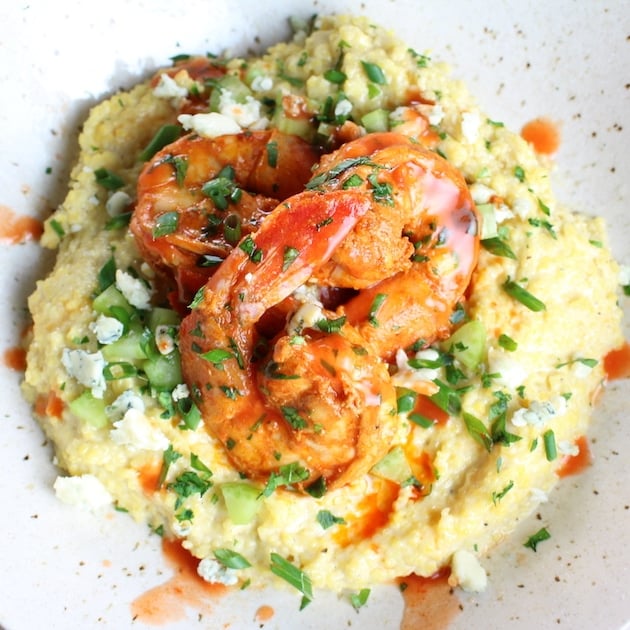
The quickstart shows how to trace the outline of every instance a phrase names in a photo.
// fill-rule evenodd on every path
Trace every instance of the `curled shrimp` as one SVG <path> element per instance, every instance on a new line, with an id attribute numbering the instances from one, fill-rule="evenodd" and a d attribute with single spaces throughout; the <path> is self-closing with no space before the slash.
<path id="1" fill-rule="evenodd" d="M 138 198 L 130 226 L 142 255 L 153 266 L 175 280 L 181 302 L 186 305 L 240 239 L 258 228 L 263 217 L 273 210 L 281 200 L 300 191 L 311 176 L 311 168 L 318 158 L 316 150 L 300 138 L 273 129 L 226 135 L 210 138 L 189 134 L 163 148 L 145 165 L 139 177 L 137 189 Z"/>
<path id="2" fill-rule="evenodd" d="M 202 297 L 182 323 L 180 334 L 183 374 L 201 410 L 207 430 L 222 443 L 236 468 L 251 478 L 265 478 L 285 465 L 297 465 L 305 474 L 298 479 L 304 487 L 322 478 L 329 488 L 342 486 L 368 471 L 389 449 L 398 426 L 395 389 L 390 378 L 387 360 L 398 349 L 420 339 L 426 344 L 449 333 L 448 319 L 469 283 L 478 254 L 477 213 L 462 177 L 443 159 L 398 133 L 367 134 L 325 157 L 304 191 L 287 199 L 265 218 L 258 230 L 244 238 L 205 285 Z M 268 314 L 280 311 L 274 326 L 261 326 Z M 322 298 L 310 302 L 298 296 L 309 291 Z"/>

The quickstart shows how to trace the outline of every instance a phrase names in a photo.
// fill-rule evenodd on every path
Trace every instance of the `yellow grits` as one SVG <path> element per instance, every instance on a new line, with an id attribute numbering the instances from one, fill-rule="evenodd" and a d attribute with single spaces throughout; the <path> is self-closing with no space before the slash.
<path id="1" fill-rule="evenodd" d="M 413 573 L 426 576 L 451 563 L 457 551 L 481 555 L 508 536 L 518 521 L 526 517 L 556 484 L 563 459 L 575 453 L 575 440 L 587 432 L 595 394 L 604 381 L 603 357 L 622 342 L 617 301 L 618 268 L 608 251 L 604 221 L 574 214 L 557 203 L 551 189 L 549 161 L 539 157 L 523 139 L 481 112 L 462 84 L 452 79 L 446 66 L 410 49 L 392 34 L 357 17 L 320 18 L 311 34 L 299 31 L 292 42 L 275 45 L 260 58 L 231 60 L 228 69 L 236 74 L 247 63 L 247 82 L 258 78 L 257 100 L 289 93 L 303 96 L 312 111 L 319 111 L 337 88 L 322 76 L 342 57 L 343 91 L 355 121 L 378 108 L 390 112 L 408 103 L 410 92 L 422 94 L 424 112 L 441 137 L 436 149 L 464 175 L 479 206 L 492 202 L 499 230 L 516 257 L 498 256 L 482 248 L 466 307 L 467 318 L 481 322 L 486 332 L 481 360 L 456 387 L 469 388 L 457 396 L 461 410 L 444 422 L 422 428 L 401 416 L 395 445 L 411 445 L 430 462 L 431 480 L 420 499 L 412 484 L 399 486 L 371 473 L 318 499 L 282 487 L 259 499 L 255 516 L 246 524 L 234 524 L 228 515 L 221 486 L 240 479 L 221 448 L 202 426 L 182 430 L 179 417 L 164 418 L 164 409 L 139 376 L 108 381 L 102 399 L 107 413 L 93 422 L 77 416 L 70 404 L 91 387 L 81 383 L 63 363 L 64 351 L 76 349 L 93 354 L 101 348 L 94 333 L 97 316 L 93 306 L 99 273 L 113 254 L 117 269 L 132 270 L 153 286 L 153 305 L 162 299 L 152 271 L 140 258 L 128 228 L 104 229 L 110 219 L 106 206 L 113 194 L 96 181 L 95 172 L 103 167 L 123 178 L 123 189 L 132 199 L 141 164 L 136 157 L 161 125 L 176 122 L 175 97 L 158 96 L 148 83 L 118 94 L 93 109 L 80 134 L 80 159 L 72 172 L 68 197 L 47 223 L 42 243 L 59 251 L 54 269 L 39 285 L 28 303 L 34 322 L 23 389 L 48 437 L 53 441 L 59 467 L 70 476 L 95 475 L 117 506 L 169 537 L 178 537 L 197 558 L 213 558 L 215 549 L 231 549 L 252 564 L 235 572 L 238 583 L 268 584 L 277 579 L 269 570 L 271 553 L 281 556 L 305 573 L 315 586 L 336 590 L 357 589 Z M 144 404 L 135 431 L 120 429 L 121 413 L 108 407 L 127 389 L 136 389 Z M 471 417 L 481 421 L 486 430 L 501 412 L 512 441 L 496 439 L 489 449 L 471 435 Z M 545 306 L 535 312 L 504 290 L 506 281 L 514 281 Z M 208 483 L 204 491 L 178 492 L 176 482 L 187 471 Z M 368 80 L 362 60 L 379 66 L 387 80 L 384 84 Z M 327 511 L 337 520 L 325 529 L 317 515 Z M 166 471 L 164 451 L 178 453 Z M 161 470 L 167 474 L 160 489 L 154 490 Z M 446 383 L 444 366 L 432 376 Z"/>

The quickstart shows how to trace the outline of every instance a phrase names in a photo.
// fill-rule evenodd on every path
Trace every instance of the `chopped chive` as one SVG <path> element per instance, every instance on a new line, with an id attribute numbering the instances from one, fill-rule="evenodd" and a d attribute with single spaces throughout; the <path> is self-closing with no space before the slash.
<path id="1" fill-rule="evenodd" d="M 344 83 L 347 78 L 346 74 L 340 70 L 336 69 L 329 69 L 323 75 L 325 79 L 331 83 L 339 85 Z"/>
<path id="2" fill-rule="evenodd" d="M 360 186 L 364 181 L 357 173 L 353 174 L 344 181 L 341 188 L 346 189 Z"/>
<path id="3" fill-rule="evenodd" d="M 544 303 L 508 277 L 502 286 L 506 293 L 521 303 L 530 310 L 536 312 L 542 311 L 546 309 L 546 307 Z"/>
<path id="4" fill-rule="evenodd" d="M 299 255 L 299 250 L 291 246 L 285 246 L 283 254 L 283 263 L 282 270 L 286 271 L 290 265 L 294 262 Z"/>
<path id="5" fill-rule="evenodd" d="M 369 80 L 376 84 L 382 85 L 386 84 L 386 78 L 384 73 L 380 66 L 376 64 L 364 61 L 361 61 L 364 71 Z"/>
<path id="6" fill-rule="evenodd" d="M 492 450 L 493 440 L 487 428 L 482 421 L 477 418 L 470 413 L 464 412 L 463 417 L 465 424 L 467 430 L 471 436 L 476 441 L 489 452 Z"/>
<path id="7" fill-rule="evenodd" d="M 234 358 L 234 355 L 229 351 L 222 348 L 215 348 L 207 352 L 200 354 L 200 357 L 206 360 L 214 365 L 217 369 L 223 369 L 223 362 L 229 359 Z"/>
<path id="8" fill-rule="evenodd" d="M 177 139 L 179 138 L 182 130 L 180 126 L 171 124 L 165 124 L 156 133 L 139 156 L 140 161 L 146 162 L 150 159 L 160 150 Z"/>
<path id="9" fill-rule="evenodd" d="M 341 316 L 338 318 L 329 320 L 325 318 L 318 320 L 315 324 L 316 327 L 323 332 L 330 333 L 334 333 L 339 332 L 346 322 L 347 319 L 346 316 Z"/>
<path id="10" fill-rule="evenodd" d="M 428 428 L 432 427 L 435 423 L 432 419 L 417 412 L 410 412 L 407 417 L 410 421 L 419 426 L 423 428 Z"/>
<path id="11" fill-rule="evenodd" d="M 59 238 L 63 238 L 65 236 L 65 232 L 61 224 L 56 219 L 52 219 L 51 221 L 50 219 L 50 225 L 53 230 L 57 235 Z"/>
<path id="12" fill-rule="evenodd" d="M 547 461 L 551 462 L 557 458 L 557 449 L 555 437 L 553 430 L 547 430 L 543 435 L 544 447 Z"/>
<path id="13" fill-rule="evenodd" d="M 514 482 L 511 480 L 500 492 L 493 491 L 492 496 L 493 504 L 496 505 L 514 486 Z"/>
<path id="14" fill-rule="evenodd" d="M 498 339 L 499 346 L 508 351 L 512 352 L 516 350 L 518 346 L 517 342 L 512 339 L 512 338 L 505 334 L 501 334 Z"/>
<path id="15" fill-rule="evenodd" d="M 516 255 L 506 241 L 498 237 L 493 237 L 481 240 L 481 245 L 489 252 L 493 255 L 512 259 L 516 259 Z"/>
<path id="16" fill-rule="evenodd" d="M 224 225 L 224 236 L 227 243 L 234 245 L 240 241 L 242 232 L 241 227 L 241 218 L 237 213 L 232 213 L 225 218 Z"/>
<path id="17" fill-rule="evenodd" d="M 489 118 L 487 118 L 486 121 L 489 125 L 496 127 L 504 127 L 504 123 L 500 121 L 496 121 L 492 120 Z"/>
<path id="18" fill-rule="evenodd" d="M 290 562 L 278 554 L 272 552 L 270 556 L 271 560 L 270 570 L 276 575 L 284 580 L 304 595 L 301 603 L 300 610 L 312 601 L 313 597 L 311 580 L 306 574 Z"/>
<path id="19" fill-rule="evenodd" d="M 278 144 L 275 140 L 266 144 L 267 154 L 267 161 L 269 166 L 273 168 L 277 167 L 278 159 Z"/>
<path id="20" fill-rule="evenodd" d="M 214 549 L 213 553 L 216 559 L 225 566 L 232 569 L 242 569 L 251 567 L 251 563 L 240 554 L 232 550 L 224 548 Z"/>
<path id="21" fill-rule="evenodd" d="M 525 172 L 523 168 L 521 166 L 517 165 L 515 167 L 513 172 L 515 177 L 521 182 L 525 181 Z"/>
<path id="22" fill-rule="evenodd" d="M 368 316 L 368 320 L 370 324 L 374 327 L 378 327 L 379 323 L 377 317 L 376 317 L 379 310 L 387 298 L 387 294 L 382 293 L 378 293 L 375 297 L 371 305 Z"/>
<path id="23" fill-rule="evenodd" d="M 120 176 L 105 168 L 99 168 L 94 171 L 95 178 L 98 184 L 105 188 L 105 189 L 114 191 L 124 186 L 125 182 Z"/>

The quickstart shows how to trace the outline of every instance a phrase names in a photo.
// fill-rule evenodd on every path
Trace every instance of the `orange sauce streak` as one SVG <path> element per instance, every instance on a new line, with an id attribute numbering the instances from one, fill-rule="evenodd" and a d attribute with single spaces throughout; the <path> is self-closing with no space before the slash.
<path id="1" fill-rule="evenodd" d="M 182 620 L 186 618 L 186 607 L 194 608 L 200 615 L 212 613 L 211 603 L 219 596 L 223 595 L 229 590 L 225 585 L 206 583 L 197 573 L 198 560 L 182 547 L 179 541 L 163 540 L 162 546 L 164 555 L 169 565 L 174 569 L 175 573 L 172 578 L 165 583 L 151 589 L 134 600 L 131 605 L 134 620 L 151 625 L 161 625 L 171 622 Z"/>
<path id="2" fill-rule="evenodd" d="M 457 615 L 461 612 L 460 603 L 448 581 L 450 570 L 446 569 L 438 572 L 431 577 L 425 578 L 412 574 L 398 580 L 402 592 L 404 603 L 404 610 L 400 630 L 445 630 Z"/>
<path id="3" fill-rule="evenodd" d="M 46 395 L 42 394 L 37 397 L 34 410 L 37 415 L 60 419 L 63 413 L 64 407 L 64 403 L 53 390 Z"/>
<path id="4" fill-rule="evenodd" d="M 150 496 L 157 490 L 157 484 L 161 473 L 162 467 L 161 461 L 156 461 L 146 465 L 139 471 L 139 481 L 145 495 Z"/>
<path id="5" fill-rule="evenodd" d="M 26 351 L 20 347 L 13 347 L 5 350 L 3 357 L 4 364 L 11 369 L 21 372 L 25 371 L 26 367 Z"/>
<path id="6" fill-rule="evenodd" d="M 449 417 L 448 413 L 443 410 L 439 407 L 429 398 L 423 395 L 419 395 L 414 408 L 414 412 L 418 413 L 434 421 L 438 425 L 443 425 L 447 422 Z"/>
<path id="7" fill-rule="evenodd" d="M 563 460 L 560 467 L 557 472 L 557 475 L 562 478 L 583 472 L 586 468 L 592 464 L 592 457 L 586 436 L 579 436 L 575 443 L 579 450 L 578 454 L 574 456 L 566 456 Z"/>
<path id="8" fill-rule="evenodd" d="M 41 221 L 32 217 L 26 216 L 17 216 L 11 209 L 6 206 L 0 205 L 0 240 L 13 244 L 17 244 L 25 242 L 29 240 L 38 240 L 43 232 L 43 225 Z"/>
<path id="9" fill-rule="evenodd" d="M 621 348 L 609 352 L 604 359 L 604 368 L 608 379 L 612 380 L 630 377 L 630 344 L 626 341 Z"/>
<path id="10" fill-rule="evenodd" d="M 346 524 L 339 527 L 334 536 L 336 541 L 343 547 L 372 537 L 387 524 L 394 504 L 398 496 L 400 487 L 397 483 L 384 479 L 377 479 L 374 484 L 378 484 L 376 492 L 366 495 L 359 503 L 357 507 L 358 513 L 344 516 Z"/>
<path id="11" fill-rule="evenodd" d="M 525 124 L 521 131 L 521 136 L 528 142 L 532 144 L 536 152 L 543 154 L 550 155 L 554 153 L 558 150 L 560 143 L 560 136 L 558 128 L 554 122 L 546 118 L 542 117 L 533 120 Z"/>
<path id="12" fill-rule="evenodd" d="M 275 611 L 272 606 L 265 605 L 261 605 L 257 610 L 255 614 L 255 620 L 260 623 L 266 622 L 272 619 L 275 615 Z"/>

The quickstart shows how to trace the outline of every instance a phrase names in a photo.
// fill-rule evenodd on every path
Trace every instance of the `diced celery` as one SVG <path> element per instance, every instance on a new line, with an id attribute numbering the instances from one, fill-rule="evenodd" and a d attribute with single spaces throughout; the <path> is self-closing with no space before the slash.
<path id="1" fill-rule="evenodd" d="M 484 324 L 478 320 L 471 320 L 460 327 L 445 343 L 447 348 L 462 365 L 470 370 L 475 370 L 483 360 L 486 352 L 486 330 Z"/>
<path id="2" fill-rule="evenodd" d="M 178 326 L 180 323 L 180 317 L 178 313 L 171 309 L 160 307 L 155 307 L 149 312 L 148 321 L 148 325 L 151 331 L 155 332 L 158 326 L 162 325 L 173 326 Z"/>
<path id="3" fill-rule="evenodd" d="M 247 97 L 253 94 L 246 84 L 242 82 L 239 78 L 233 75 L 228 74 L 217 80 L 209 100 L 210 110 L 215 112 L 219 110 L 221 95 L 223 91 L 229 92 L 234 101 L 241 104 L 245 103 Z"/>
<path id="4" fill-rule="evenodd" d="M 110 285 L 93 300 L 93 306 L 94 310 L 108 316 L 115 316 L 116 308 L 121 309 L 130 317 L 136 314 L 134 307 L 130 305 L 128 301 L 116 287 L 115 285 Z"/>
<path id="5" fill-rule="evenodd" d="M 401 446 L 395 446 L 378 462 L 372 468 L 370 472 L 376 476 L 390 480 L 395 482 L 401 484 L 413 477 L 413 472 L 406 458 L 404 451 Z"/>
<path id="6" fill-rule="evenodd" d="M 495 214 L 495 208 L 493 204 L 487 203 L 477 205 L 477 208 L 481 216 L 481 228 L 480 239 L 483 240 L 497 236 L 497 226 Z"/>
<path id="7" fill-rule="evenodd" d="M 102 347 L 101 351 L 105 360 L 109 362 L 120 361 L 128 361 L 132 362 L 146 359 L 147 356 L 143 349 L 143 342 L 144 338 L 141 330 L 133 329 L 113 343 Z"/>
<path id="8" fill-rule="evenodd" d="M 220 489 L 224 499 L 230 520 L 236 525 L 247 524 L 253 521 L 262 503 L 260 497 L 261 493 L 260 489 L 248 483 L 242 482 L 227 482 L 220 485 Z"/>
<path id="9" fill-rule="evenodd" d="M 69 409 L 78 419 L 95 428 L 101 428 L 109 425 L 109 419 L 106 414 L 104 401 L 101 399 L 94 398 L 90 390 L 86 390 L 81 394 L 69 403 Z"/>
<path id="10" fill-rule="evenodd" d="M 309 118 L 291 118 L 286 115 L 281 102 L 278 103 L 273 116 L 272 124 L 280 131 L 286 134 L 297 136 L 308 142 L 312 142 L 315 134 L 314 126 Z"/>
<path id="11" fill-rule="evenodd" d="M 364 115 L 361 119 L 361 123 L 369 133 L 376 132 L 384 132 L 389 130 L 389 111 L 382 109 L 376 109 Z"/>
<path id="12" fill-rule="evenodd" d="M 176 349 L 167 355 L 161 355 L 155 359 L 146 361 L 142 366 L 151 385 L 157 389 L 166 389 L 170 390 L 182 382 L 182 376 L 179 351 Z"/>

